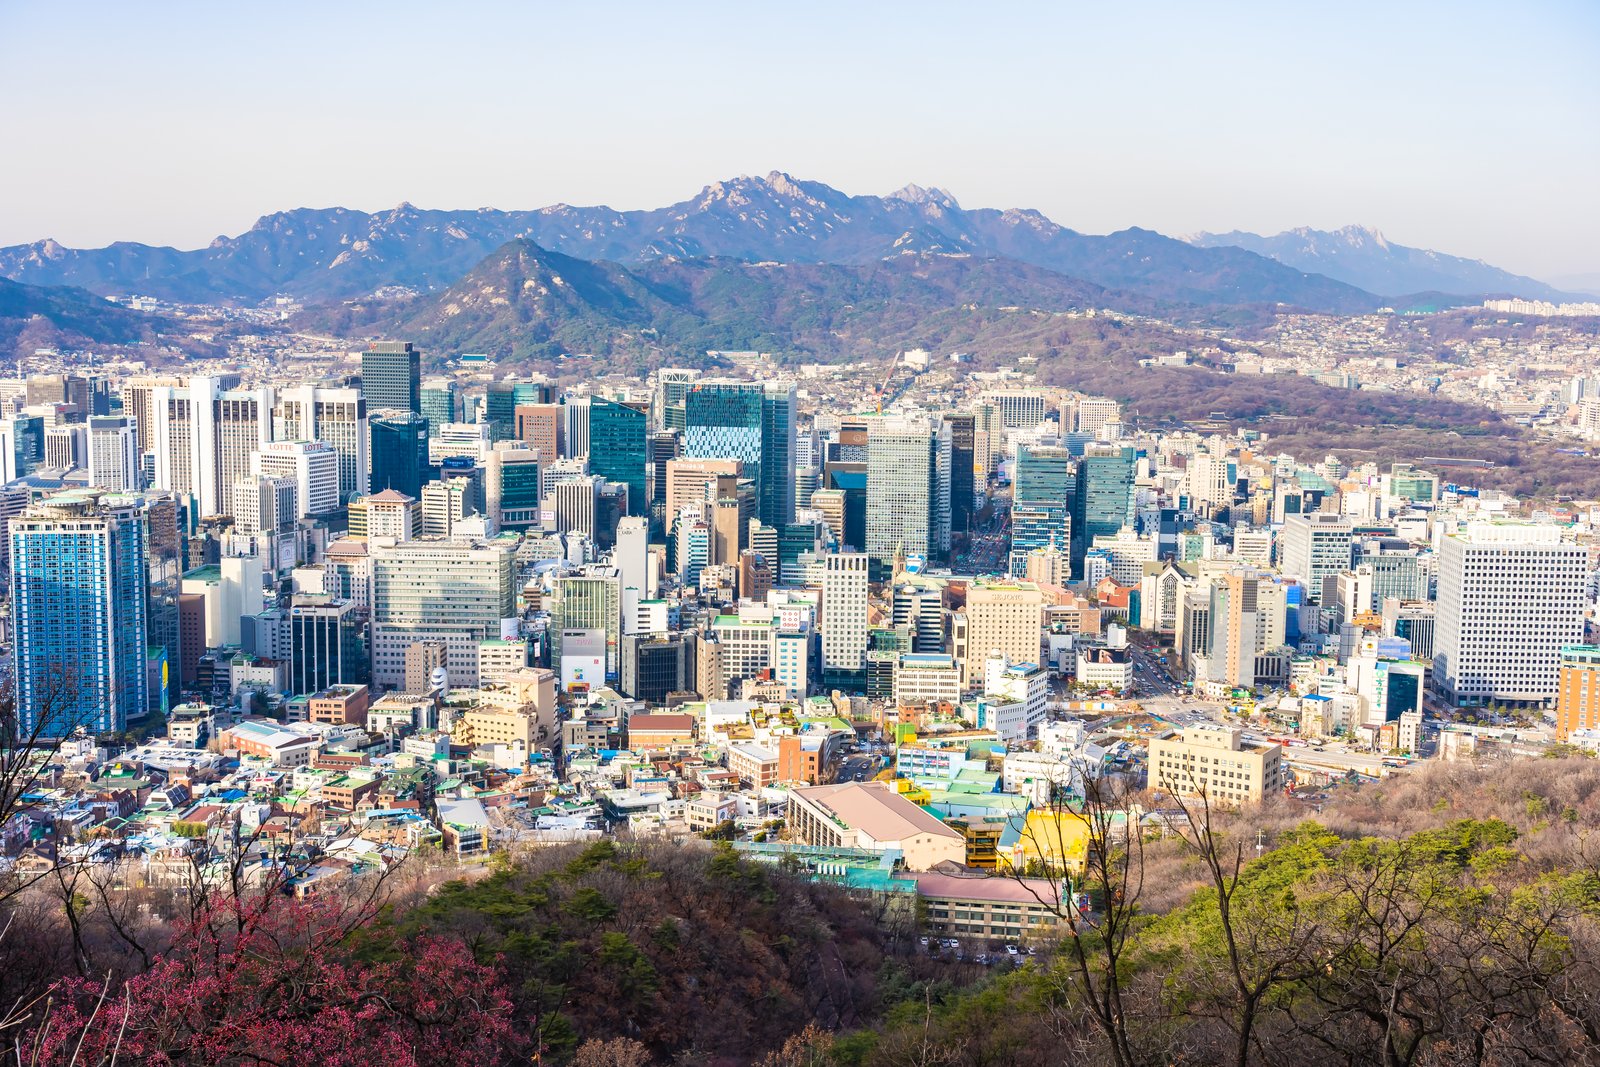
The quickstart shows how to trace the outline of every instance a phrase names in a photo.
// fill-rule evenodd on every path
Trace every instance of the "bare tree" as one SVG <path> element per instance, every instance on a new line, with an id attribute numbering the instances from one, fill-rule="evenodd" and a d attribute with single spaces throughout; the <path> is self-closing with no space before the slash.
<path id="1" fill-rule="evenodd" d="M 1051 782 L 1047 802 L 1021 817 L 1020 836 L 1024 853 L 1038 856 L 1037 864 L 1011 864 L 1009 873 L 1065 930 L 1064 944 L 1074 980 L 1082 986 L 1074 996 L 1105 1041 L 1115 1067 L 1133 1067 L 1141 1061 L 1130 1035 L 1124 960 L 1139 913 L 1139 901 L 1144 889 L 1144 842 L 1138 827 L 1141 811 L 1136 792 L 1124 778 L 1088 767 L 1081 769 L 1082 799 L 1075 802 L 1067 782 Z M 1083 843 L 1082 868 L 1074 876 L 1072 856 Z"/>

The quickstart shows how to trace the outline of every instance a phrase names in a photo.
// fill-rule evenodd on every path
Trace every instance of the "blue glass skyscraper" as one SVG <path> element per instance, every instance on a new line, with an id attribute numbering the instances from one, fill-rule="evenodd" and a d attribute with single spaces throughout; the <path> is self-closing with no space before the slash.
<path id="1" fill-rule="evenodd" d="M 628 488 L 628 515 L 640 516 L 649 515 L 647 487 L 647 457 L 648 415 L 646 410 L 598 396 L 589 399 L 589 464 L 591 473 L 603 477 L 609 482 L 626 484 Z"/>
<path id="2" fill-rule="evenodd" d="M 1136 454 L 1132 448 L 1125 447 L 1085 456 L 1078 461 L 1072 525 L 1072 564 L 1074 577 L 1082 577 L 1084 554 L 1098 535 L 1111 536 L 1134 521 L 1134 478 Z"/>
<path id="3" fill-rule="evenodd" d="M 1076 481 L 1076 464 L 1069 448 L 1023 444 L 1019 446 L 1013 473 L 1013 495 L 1010 574 L 1019 577 L 1025 575 L 1028 555 L 1033 549 L 1054 546 L 1064 554 L 1071 551 L 1072 505 Z"/>
<path id="4" fill-rule="evenodd" d="M 65 737 L 81 727 L 97 733 L 120 730 L 147 711 L 147 650 L 148 631 L 146 585 L 147 528 L 138 498 L 89 490 L 58 493 L 9 522 L 12 567 L 11 594 L 16 650 L 16 685 L 19 725 L 23 736 Z"/>
<path id="5" fill-rule="evenodd" d="M 689 458 L 736 458 L 744 461 L 744 474 L 756 484 L 758 516 L 763 524 L 778 527 L 793 523 L 795 508 L 795 462 L 796 394 L 793 382 L 706 381 L 694 386 L 685 396 L 684 455 Z"/>

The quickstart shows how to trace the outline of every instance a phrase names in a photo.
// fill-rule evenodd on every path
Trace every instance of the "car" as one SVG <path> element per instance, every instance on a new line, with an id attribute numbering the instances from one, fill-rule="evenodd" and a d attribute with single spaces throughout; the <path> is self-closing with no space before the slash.
<path id="1" fill-rule="evenodd" d="M 1006 945 L 1005 950 L 1008 956 L 1015 957 L 1021 954 L 1020 949 L 1015 945 Z"/>
<path id="2" fill-rule="evenodd" d="M 930 941 L 929 937 L 923 936 L 919 938 L 920 945 L 925 947 L 929 945 Z"/>

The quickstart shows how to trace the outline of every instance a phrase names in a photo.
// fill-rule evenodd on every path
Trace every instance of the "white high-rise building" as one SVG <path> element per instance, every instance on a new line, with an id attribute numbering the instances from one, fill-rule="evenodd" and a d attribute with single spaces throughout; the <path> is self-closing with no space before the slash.
<path id="1" fill-rule="evenodd" d="M 84 427 L 80 425 L 65 424 L 47 427 L 44 431 L 44 467 L 65 471 L 85 466 L 86 441 Z"/>
<path id="2" fill-rule="evenodd" d="M 89 481 L 91 485 L 114 490 L 138 490 L 140 486 L 136 429 L 132 418 L 125 416 L 93 416 L 88 421 L 88 459 Z"/>
<path id="3" fill-rule="evenodd" d="M 437 427 L 437 431 L 429 440 L 429 462 L 437 467 L 443 459 L 464 456 L 478 462 L 485 461 L 491 452 L 491 425 L 486 422 L 465 422 L 461 423 L 446 423 Z"/>
<path id="4" fill-rule="evenodd" d="M 1287 515 L 1279 536 L 1280 570 L 1284 576 L 1300 580 L 1304 585 L 1306 602 L 1313 604 L 1321 604 L 1324 579 L 1349 569 L 1351 565 L 1353 527 L 1348 518 L 1328 513 Z"/>
<path id="5" fill-rule="evenodd" d="M 1099 397 L 1086 397 L 1077 402 L 1073 429 L 1077 432 L 1098 435 L 1105 425 L 1119 421 L 1119 407 L 1114 399 Z"/>
<path id="6" fill-rule="evenodd" d="M 233 483 L 231 512 L 235 521 L 235 531 L 241 534 L 278 534 L 292 531 L 299 514 L 297 504 L 297 479 L 286 475 L 249 475 L 239 479 Z"/>
<path id="7" fill-rule="evenodd" d="M 1433 684 L 1447 699 L 1458 705 L 1492 702 L 1547 703 L 1557 696 L 1561 647 L 1583 643 L 1584 609 L 1589 572 L 1587 548 L 1565 539 L 1561 526 L 1479 522 L 1443 539 L 1439 555 Z"/>
<path id="8" fill-rule="evenodd" d="M 612 553 L 612 563 L 617 568 L 620 579 L 620 593 L 624 635 L 635 633 L 640 617 L 638 606 L 641 602 L 653 599 L 655 594 L 654 584 L 651 580 L 650 558 L 648 550 L 648 519 L 629 515 L 618 521 L 615 547 Z"/>
<path id="9" fill-rule="evenodd" d="M 293 478 L 295 482 L 298 517 L 317 516 L 336 510 L 340 503 L 340 458 L 334 448 L 325 442 L 301 440 L 271 442 L 252 454 L 251 474 Z"/>
<path id="10" fill-rule="evenodd" d="M 479 642 L 500 636 L 502 620 L 515 615 L 516 534 L 484 540 L 422 539 L 400 542 L 376 539 L 371 542 L 373 671 L 377 684 L 398 687 L 405 683 L 405 649 L 415 642 L 434 642 L 446 646 L 446 665 L 452 685 L 474 687 L 479 681 Z"/>
<path id="11" fill-rule="evenodd" d="M 587 458 L 590 451 L 590 398 L 586 396 L 570 396 L 565 399 L 563 406 L 566 458 Z"/>
<path id="12" fill-rule="evenodd" d="M 839 675 L 861 676 L 864 671 L 868 644 L 868 555 L 860 552 L 826 555 L 824 562 L 820 627 L 824 686 L 831 686 Z"/>
<path id="13" fill-rule="evenodd" d="M 219 392 L 215 399 L 216 455 L 216 475 L 219 485 L 218 505 L 225 510 L 231 506 L 232 487 L 252 473 L 252 455 L 274 439 L 272 421 L 273 391 L 269 386 L 256 389 L 230 389 Z"/>
<path id="14" fill-rule="evenodd" d="M 193 497 L 201 516 L 223 514 L 230 502 L 223 500 L 217 476 L 216 447 L 216 409 L 217 379 L 193 376 L 184 387 L 155 386 L 150 389 L 149 404 L 152 416 L 152 452 L 155 460 L 153 487 Z"/>
<path id="15" fill-rule="evenodd" d="M 338 503 L 344 503 L 366 494 L 370 487 L 370 428 L 364 400 L 359 389 L 304 386 L 282 390 L 273 408 L 272 439 L 280 441 L 322 441 L 336 453 L 338 477 Z"/>

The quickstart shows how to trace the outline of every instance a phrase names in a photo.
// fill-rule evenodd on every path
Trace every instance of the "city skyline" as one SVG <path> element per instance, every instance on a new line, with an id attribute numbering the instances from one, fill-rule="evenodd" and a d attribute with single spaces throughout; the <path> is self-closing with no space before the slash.
<path id="1" fill-rule="evenodd" d="M 965 206 L 1031 207 L 1083 233 L 1142 226 L 1170 234 L 1372 225 L 1397 242 L 1488 261 L 1556 284 L 1596 272 L 1600 219 L 1580 210 L 1600 153 L 1591 125 L 1600 85 L 1582 59 L 1600 39 L 1600 15 L 1577 3 L 1550 3 L 1512 25 L 1459 8 L 1346 9 L 1337 20 L 1236 3 L 1225 13 L 1167 7 L 1137 26 L 1102 12 L 1018 7 L 1006 18 L 968 23 L 935 8 L 920 18 L 825 8 L 801 25 L 779 13 L 705 9 L 696 20 L 630 6 L 619 20 L 565 10 L 482 7 L 447 15 L 409 7 L 288 12 L 267 23 L 180 5 L 153 16 L 100 7 L 87 28 L 40 7 L 0 16 L 0 84 L 19 105 L 3 121 L 11 142 L 40 164 L 0 175 L 3 245 L 52 238 L 74 247 L 126 240 L 188 248 L 247 229 L 260 215 L 301 206 L 382 210 L 404 201 L 432 207 L 526 209 L 562 201 L 637 209 L 685 199 L 708 182 L 775 169 L 861 193 L 883 193 L 910 182 L 949 189 Z M 1494 132 L 1561 149 L 1537 156 L 1492 150 Z M 63 78 L 60 55 L 99 72 L 95 79 Z M 374 55 L 404 75 L 375 76 Z"/>

